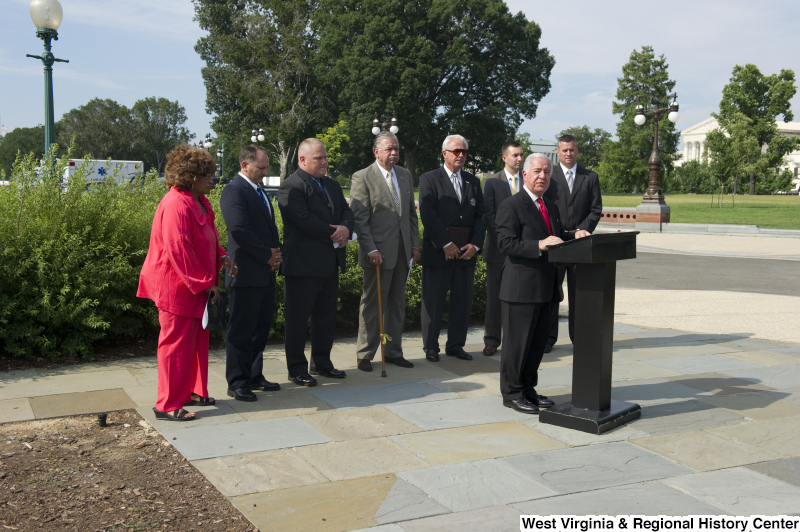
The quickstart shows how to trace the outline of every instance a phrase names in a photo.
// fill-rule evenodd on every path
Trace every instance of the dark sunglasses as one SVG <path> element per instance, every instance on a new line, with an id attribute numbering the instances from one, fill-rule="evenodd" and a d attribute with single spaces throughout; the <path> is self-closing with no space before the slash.
<path id="1" fill-rule="evenodd" d="M 453 150 L 445 150 L 446 152 L 450 152 L 454 154 L 456 156 L 467 156 L 468 154 L 468 150 L 466 149 L 457 149 Z"/>

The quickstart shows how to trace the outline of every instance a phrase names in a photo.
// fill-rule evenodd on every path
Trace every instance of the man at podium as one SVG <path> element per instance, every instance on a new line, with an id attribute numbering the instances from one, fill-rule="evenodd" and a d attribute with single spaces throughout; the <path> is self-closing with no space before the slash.
<path id="1" fill-rule="evenodd" d="M 496 214 L 498 250 L 506 256 L 500 291 L 500 299 L 502 303 L 502 329 L 505 343 L 501 358 L 500 380 L 504 406 L 529 414 L 538 414 L 540 409 L 553 406 L 553 402 L 535 391 L 538 381 L 538 370 L 547 340 L 553 306 L 563 300 L 563 293 L 557 282 L 556 267 L 548 261 L 547 248 L 567 240 L 589 236 L 589 231 L 578 230 L 573 233 L 564 230 L 557 206 L 551 200 L 542 198 L 550 185 L 552 171 L 550 162 L 545 154 L 535 153 L 528 156 L 523 166 L 524 187 L 516 194 L 501 203 Z"/>

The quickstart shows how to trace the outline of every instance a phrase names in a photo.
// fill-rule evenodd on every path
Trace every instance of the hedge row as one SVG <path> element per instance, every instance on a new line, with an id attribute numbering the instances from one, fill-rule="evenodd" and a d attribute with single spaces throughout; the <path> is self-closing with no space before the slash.
<path id="1" fill-rule="evenodd" d="M 19 158 L 15 164 L 8 187 L 0 187 L 0 263 L 3 273 L 0 277 L 0 346 L 5 354 L 12 357 L 57 359 L 63 356 L 91 358 L 98 343 L 120 342 L 150 334 L 157 328 L 157 314 L 152 302 L 135 297 L 139 272 L 147 251 L 152 218 L 167 188 L 152 175 L 136 186 L 116 185 L 112 180 L 87 190 L 85 169 L 77 172 L 67 186 L 61 183 L 65 163 L 55 161 L 56 150 L 39 170 L 33 157 Z M 341 331 L 356 331 L 359 302 L 362 290 L 362 271 L 357 262 L 357 245 L 351 244 L 347 251 L 348 272 L 341 276 L 337 321 Z M 421 267 L 415 266 L 408 281 L 406 329 L 419 328 L 421 311 Z M 482 318 L 485 308 L 485 269 L 480 261 L 476 272 L 473 317 Z M 275 314 L 270 339 L 277 341 L 283 340 L 283 277 L 278 277 Z M 219 211 L 219 187 L 210 194 L 223 246 L 228 243 L 223 219 Z M 278 216 L 279 231 L 283 227 Z"/>

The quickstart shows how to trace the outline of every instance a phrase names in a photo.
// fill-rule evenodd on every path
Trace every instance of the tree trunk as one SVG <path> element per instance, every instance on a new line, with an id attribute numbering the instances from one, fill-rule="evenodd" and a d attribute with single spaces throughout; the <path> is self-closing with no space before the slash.
<path id="1" fill-rule="evenodd" d="M 750 172 L 750 179 L 749 194 L 751 195 L 755 195 L 755 186 L 756 176 L 754 172 Z"/>
<path id="2" fill-rule="evenodd" d="M 406 147 L 405 152 L 405 165 L 406 169 L 410 172 L 414 181 L 414 185 L 418 187 L 418 179 L 416 175 L 416 163 L 418 152 L 418 146 L 415 142 L 414 145 Z"/>
<path id="3" fill-rule="evenodd" d="M 637 183 L 634 188 L 633 193 L 636 194 L 641 194 L 642 192 L 639 184 Z"/>
<path id="4" fill-rule="evenodd" d="M 277 143 L 279 144 L 273 146 L 279 154 L 280 174 L 280 182 L 282 183 L 294 170 L 292 163 L 296 153 L 297 144 L 289 145 L 284 141 L 282 140 Z"/>

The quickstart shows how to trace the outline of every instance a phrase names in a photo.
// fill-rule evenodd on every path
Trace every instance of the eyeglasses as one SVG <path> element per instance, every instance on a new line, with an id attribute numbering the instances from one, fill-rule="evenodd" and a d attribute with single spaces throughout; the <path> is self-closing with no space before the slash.
<path id="1" fill-rule="evenodd" d="M 454 150 L 444 150 L 444 151 L 453 153 L 456 156 L 467 156 L 468 154 L 468 150 L 466 149 L 456 149 Z"/>

